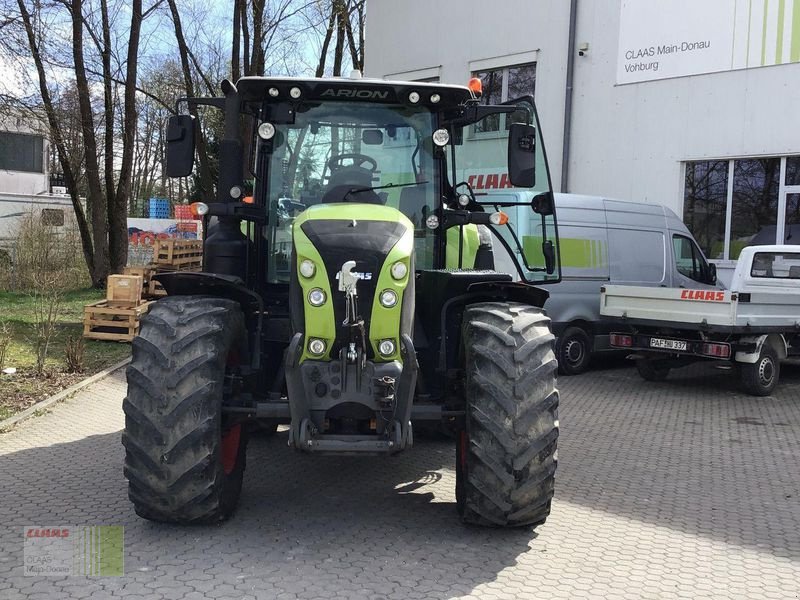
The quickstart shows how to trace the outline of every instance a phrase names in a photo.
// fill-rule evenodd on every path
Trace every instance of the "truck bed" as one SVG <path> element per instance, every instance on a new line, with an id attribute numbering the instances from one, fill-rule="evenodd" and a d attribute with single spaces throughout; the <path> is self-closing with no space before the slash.
<path id="1" fill-rule="evenodd" d="M 600 312 L 602 316 L 624 320 L 633 324 L 735 333 L 763 333 L 792 330 L 800 330 L 800 291 L 796 287 L 780 289 L 772 288 L 742 293 L 726 290 L 673 288 L 607 285 L 601 288 L 601 303 Z"/>

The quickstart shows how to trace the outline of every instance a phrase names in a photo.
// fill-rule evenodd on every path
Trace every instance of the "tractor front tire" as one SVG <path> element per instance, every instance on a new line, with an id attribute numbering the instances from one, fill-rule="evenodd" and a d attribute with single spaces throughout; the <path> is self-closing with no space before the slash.
<path id="1" fill-rule="evenodd" d="M 464 523 L 498 527 L 534 526 L 543 523 L 550 512 L 557 460 L 558 410 L 559 395 L 556 386 L 557 363 L 548 318 L 541 309 L 522 304 L 497 302 L 472 305 L 465 311 L 462 336 L 465 365 L 466 429 L 460 432 L 457 444 L 457 469 L 456 494 L 459 513 Z"/>
<path id="2" fill-rule="evenodd" d="M 223 391 L 227 369 L 234 368 L 243 354 L 241 345 L 246 338 L 243 316 L 239 304 L 230 300 L 211 297 L 174 296 L 159 300 L 142 320 L 139 335 L 134 339 L 132 360 L 127 370 L 128 394 L 123 403 L 125 427 L 122 438 L 125 451 L 124 473 L 129 483 L 129 496 L 138 515 L 149 520 L 174 523 L 202 523 L 217 522 L 228 518 L 235 509 L 241 490 L 245 461 L 247 431 L 243 425 L 230 422 L 222 415 Z"/>

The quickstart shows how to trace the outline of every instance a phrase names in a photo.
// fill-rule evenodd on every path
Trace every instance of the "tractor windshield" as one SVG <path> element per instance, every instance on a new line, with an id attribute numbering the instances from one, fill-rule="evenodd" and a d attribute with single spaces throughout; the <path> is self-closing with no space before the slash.
<path id="1" fill-rule="evenodd" d="M 405 107 L 343 102 L 330 103 L 307 103 L 298 109 L 293 124 L 277 124 L 269 167 L 269 181 L 266 200 L 269 212 L 270 259 L 269 278 L 272 282 L 288 282 L 291 250 L 291 224 L 300 213 L 310 206 L 323 203 L 350 202 L 381 204 L 399 209 L 415 224 L 418 268 L 432 268 L 434 232 L 425 227 L 425 219 L 435 206 L 436 176 L 431 141 L 435 116 L 425 107 Z"/>

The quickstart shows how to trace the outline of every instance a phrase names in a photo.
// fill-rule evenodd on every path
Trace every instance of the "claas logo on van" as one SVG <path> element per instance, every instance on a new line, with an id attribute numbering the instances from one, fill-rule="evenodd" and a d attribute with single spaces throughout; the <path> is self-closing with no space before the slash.
<path id="1" fill-rule="evenodd" d="M 680 298 L 684 300 L 711 301 L 718 302 L 722 302 L 726 299 L 723 291 L 704 290 L 691 290 L 685 289 L 681 291 Z"/>

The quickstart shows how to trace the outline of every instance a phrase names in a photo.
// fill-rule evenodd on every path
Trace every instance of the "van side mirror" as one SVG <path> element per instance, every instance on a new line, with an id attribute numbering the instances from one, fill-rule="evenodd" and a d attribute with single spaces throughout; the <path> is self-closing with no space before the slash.
<path id="1" fill-rule="evenodd" d="M 708 263 L 709 269 L 709 277 L 710 281 L 709 283 L 713 285 L 717 283 L 717 272 L 716 265 L 713 263 Z"/>
<path id="2" fill-rule="evenodd" d="M 536 150 L 536 130 L 534 126 L 521 123 L 514 123 L 510 126 L 508 142 L 508 167 L 509 181 L 514 187 L 534 188 L 535 182 Z"/>
<path id="3" fill-rule="evenodd" d="M 190 115 L 174 115 L 169 117 L 167 127 L 166 172 L 170 178 L 187 176 L 192 173 L 195 153 L 195 126 L 194 117 Z"/>

